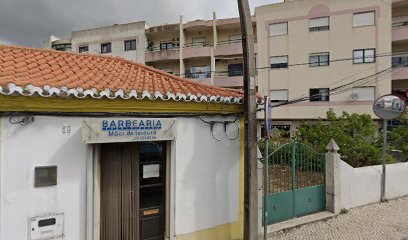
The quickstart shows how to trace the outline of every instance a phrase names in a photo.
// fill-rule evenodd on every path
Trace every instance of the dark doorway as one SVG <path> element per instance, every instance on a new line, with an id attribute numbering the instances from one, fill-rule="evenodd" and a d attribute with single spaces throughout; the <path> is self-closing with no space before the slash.
<path id="1" fill-rule="evenodd" d="M 164 142 L 148 142 L 144 143 L 123 143 L 101 144 L 101 240 L 161 240 L 164 238 L 165 183 L 166 178 L 165 174 L 166 170 L 165 161 L 166 151 Z"/>

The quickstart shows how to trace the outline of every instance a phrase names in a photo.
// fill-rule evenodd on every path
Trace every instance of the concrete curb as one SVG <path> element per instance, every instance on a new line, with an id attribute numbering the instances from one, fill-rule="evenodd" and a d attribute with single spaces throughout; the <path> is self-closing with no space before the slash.
<path id="1" fill-rule="evenodd" d="M 314 214 L 301 217 L 282 222 L 278 223 L 268 226 L 267 233 L 268 231 L 268 235 L 276 232 L 287 231 L 291 229 L 316 222 L 334 218 L 338 216 L 339 215 L 326 211 L 325 212 L 321 212 Z"/>

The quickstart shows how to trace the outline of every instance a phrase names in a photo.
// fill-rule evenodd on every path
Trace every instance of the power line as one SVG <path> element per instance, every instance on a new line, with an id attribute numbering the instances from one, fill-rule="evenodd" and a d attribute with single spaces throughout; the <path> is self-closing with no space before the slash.
<path id="1" fill-rule="evenodd" d="M 329 96 L 337 95 L 346 92 L 350 91 L 357 87 L 363 86 L 375 81 L 379 82 L 385 80 L 392 71 L 389 71 L 393 68 L 388 68 L 376 73 L 356 80 L 351 82 L 329 90 Z M 279 104 L 273 107 L 277 107 L 307 101 L 316 97 L 318 97 L 322 95 L 320 94 L 316 94 L 308 97 L 302 97 L 296 98 L 285 103 Z M 382 74 L 386 75 L 381 77 L 382 79 L 380 80 L 376 79 L 372 80 L 369 79 Z"/>
<path id="2" fill-rule="evenodd" d="M 377 65 L 376 65 L 372 67 L 359 72 L 343 78 L 339 80 L 326 85 L 324 85 L 320 88 L 326 88 L 331 86 L 337 83 L 343 82 L 344 81 L 350 78 L 360 75 L 361 73 L 369 71 L 373 69 L 382 65 L 383 65 L 385 64 L 380 64 L 379 66 Z M 298 97 L 299 98 L 306 96 L 308 95 L 306 94 L 303 95 Z"/>
<path id="3" fill-rule="evenodd" d="M 399 52 L 386 53 L 378 54 L 373 56 L 374 58 L 378 58 L 394 56 L 399 55 L 408 54 L 408 50 L 403 50 L 405 51 Z M 362 57 L 358 58 L 352 57 L 348 58 L 343 58 L 326 61 L 328 63 L 342 62 L 346 61 L 350 61 L 358 59 L 365 59 Z M 292 64 L 288 64 L 287 67 L 302 66 L 311 64 L 310 60 L 309 62 L 299 63 Z M 208 73 L 206 74 L 215 73 L 213 74 L 220 73 L 228 73 L 228 71 L 208 71 L 202 74 Z M 255 69 L 259 70 L 272 69 L 275 69 L 270 66 L 265 66 L 267 67 L 259 67 Z M 190 74 L 194 75 L 195 74 L 197 75 L 201 73 L 189 73 L 183 72 L 185 73 L 180 73 L 177 75 L 184 76 Z M 275 68 L 278 69 L 280 68 Z"/>
<path id="4" fill-rule="evenodd" d="M 408 54 L 408 51 L 403 50 L 406 52 L 388 53 L 379 54 L 372 56 L 376 58 L 393 56 L 395 55 Z M 364 59 L 363 57 L 359 58 L 356 58 L 352 57 L 350 58 L 346 58 L 331 60 L 325 62 L 329 63 L 336 62 L 349 61 L 357 59 Z M 309 62 L 292 64 L 288 64 L 287 67 L 300 66 L 306 65 L 310 65 L 311 64 L 310 61 Z M 270 66 L 266 66 L 268 67 L 262 67 L 256 68 L 259 70 L 265 69 L 269 69 L 273 68 Z"/>

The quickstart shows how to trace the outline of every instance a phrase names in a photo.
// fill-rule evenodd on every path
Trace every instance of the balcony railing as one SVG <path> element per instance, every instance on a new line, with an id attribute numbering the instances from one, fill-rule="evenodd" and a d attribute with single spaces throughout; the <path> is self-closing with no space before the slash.
<path id="1" fill-rule="evenodd" d="M 407 27 L 408 25 L 408 21 L 399 21 L 397 22 L 393 22 L 392 24 L 392 28 Z"/>
<path id="2" fill-rule="evenodd" d="M 211 71 L 207 71 L 209 72 L 193 73 L 188 72 L 183 75 L 184 74 L 180 74 L 178 75 L 182 75 L 182 77 L 195 79 L 197 79 L 211 78 Z"/>
<path id="3" fill-rule="evenodd" d="M 146 53 L 151 52 L 168 51 L 172 51 L 179 50 L 180 46 L 179 42 L 174 42 L 173 45 L 167 45 L 166 47 L 160 46 L 155 47 L 149 46 L 146 47 Z M 191 48 L 210 47 L 214 46 L 213 42 L 198 42 L 194 43 L 188 43 L 184 44 L 183 48 Z M 222 46 L 238 44 L 242 44 L 242 39 L 237 39 L 233 40 L 221 41 L 217 42 L 217 46 Z M 254 38 L 254 43 L 256 43 L 258 39 Z"/>
<path id="4" fill-rule="evenodd" d="M 212 47 L 213 45 L 213 43 L 211 42 L 198 42 L 194 43 L 188 43 L 184 44 L 184 47 L 182 48 L 200 47 Z"/>
<path id="5" fill-rule="evenodd" d="M 180 47 L 178 46 L 174 46 L 170 48 L 153 47 L 146 47 L 146 51 L 145 51 L 146 53 L 151 52 L 167 51 L 176 51 L 180 49 Z"/>
<path id="6" fill-rule="evenodd" d="M 403 67 L 408 66 L 408 56 L 399 56 L 395 57 L 392 57 L 392 67 Z"/>
<path id="7" fill-rule="evenodd" d="M 214 75 L 216 76 L 214 77 L 223 77 L 227 76 L 230 77 L 239 76 L 243 76 L 243 70 L 234 70 L 232 71 L 216 71 Z"/>
<path id="8" fill-rule="evenodd" d="M 242 39 L 235 39 L 231 40 L 221 41 L 217 42 L 217 46 L 230 45 L 238 44 L 242 44 Z M 254 43 L 257 43 L 257 39 L 255 37 L 254 39 Z"/>

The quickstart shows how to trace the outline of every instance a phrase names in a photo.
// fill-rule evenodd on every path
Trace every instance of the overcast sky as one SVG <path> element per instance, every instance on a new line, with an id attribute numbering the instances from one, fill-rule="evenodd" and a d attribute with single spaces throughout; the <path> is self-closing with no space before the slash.
<path id="1" fill-rule="evenodd" d="M 115 23 L 124 23 L 136 21 L 145 20 L 152 26 L 168 23 L 174 23 L 179 21 L 179 16 L 184 15 L 186 20 L 190 21 L 198 19 L 212 19 L 212 11 L 217 11 L 217 18 L 238 17 L 237 4 L 237 0 L 0 0 L 0 43 L 38 47 L 42 47 L 42 41 L 48 39 L 49 35 L 55 35 L 59 37 L 69 37 L 71 31 L 76 30 L 111 25 Z M 253 12 L 253 7 L 281 1 L 279 0 L 249 0 Z"/>

